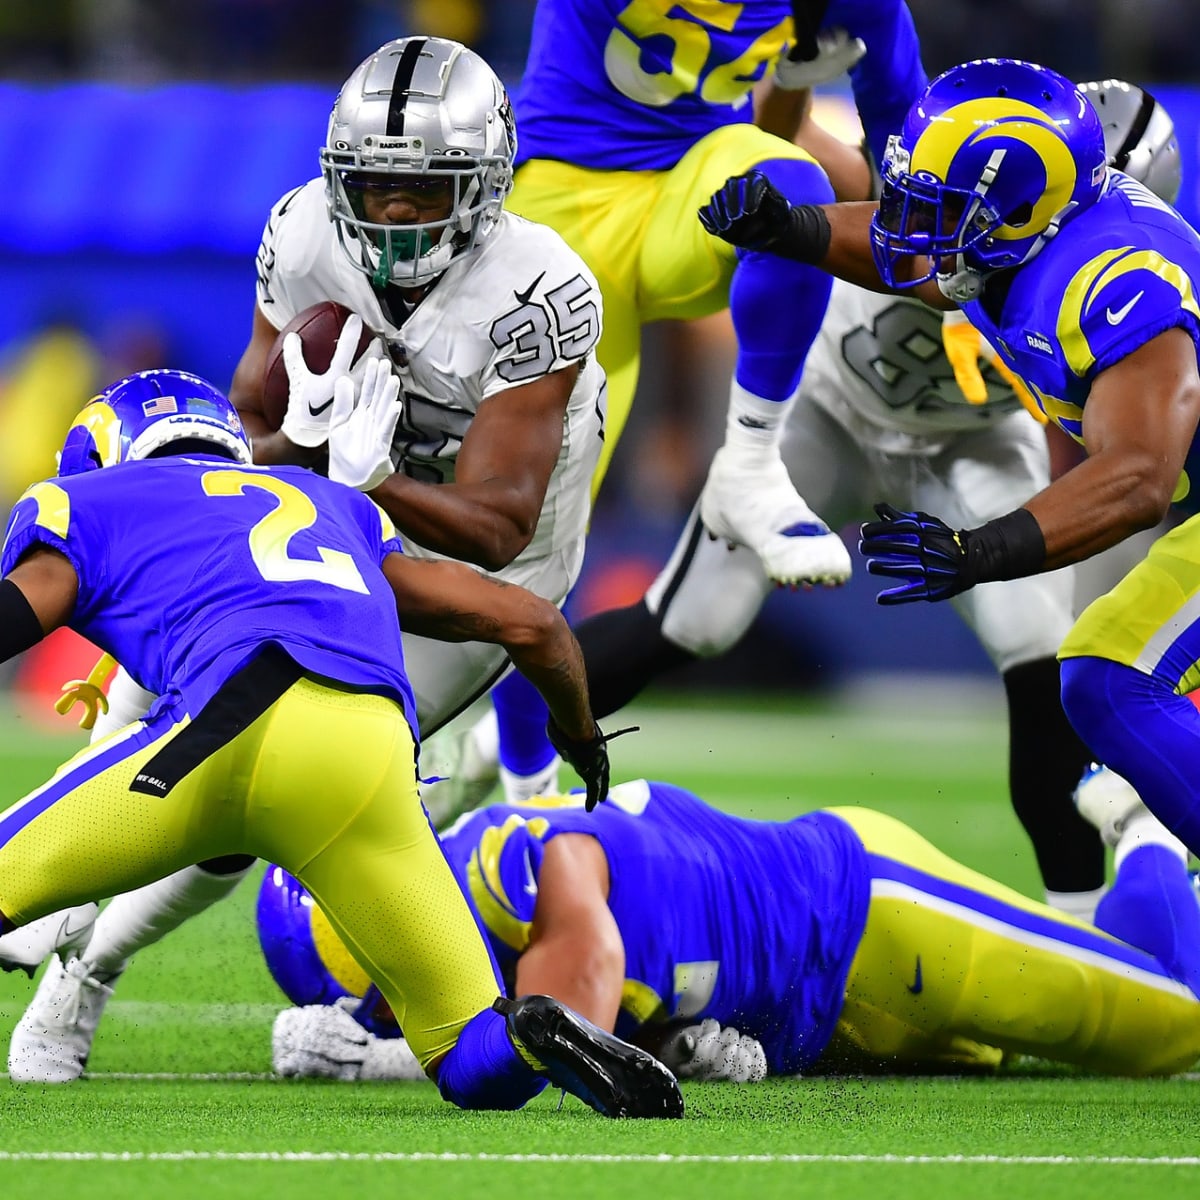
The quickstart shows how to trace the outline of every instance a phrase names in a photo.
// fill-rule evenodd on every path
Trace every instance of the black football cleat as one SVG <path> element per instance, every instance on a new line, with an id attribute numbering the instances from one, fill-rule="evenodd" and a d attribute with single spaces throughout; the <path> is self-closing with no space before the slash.
<path id="1" fill-rule="evenodd" d="M 540 995 L 529 995 L 515 999 L 497 998 L 492 1007 L 505 1016 L 510 1035 L 544 1065 L 546 1077 L 556 1086 L 568 1090 L 602 1115 L 615 1118 L 682 1118 L 685 1106 L 676 1079 L 669 1070 L 652 1055 L 604 1031 L 553 998 Z"/>

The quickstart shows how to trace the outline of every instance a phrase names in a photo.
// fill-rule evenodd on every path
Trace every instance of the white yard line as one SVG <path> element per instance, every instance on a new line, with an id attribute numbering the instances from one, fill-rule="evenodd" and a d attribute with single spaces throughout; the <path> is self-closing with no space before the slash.
<path id="1" fill-rule="evenodd" d="M 1200 1156 L 982 1155 L 802 1154 L 572 1154 L 435 1152 L 237 1151 L 182 1150 L 158 1152 L 52 1151 L 0 1151 L 0 1163 L 42 1161 L 85 1162 L 267 1162 L 468 1163 L 557 1164 L 655 1164 L 678 1165 L 696 1164 L 899 1165 L 1001 1165 L 1069 1166 L 1112 1165 L 1200 1167 Z"/>

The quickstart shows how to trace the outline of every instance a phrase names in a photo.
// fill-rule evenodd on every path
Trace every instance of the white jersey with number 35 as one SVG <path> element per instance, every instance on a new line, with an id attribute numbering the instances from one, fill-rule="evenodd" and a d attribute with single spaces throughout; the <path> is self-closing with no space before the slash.
<path id="1" fill-rule="evenodd" d="M 269 216 L 258 255 L 258 306 L 277 329 L 313 303 L 332 300 L 359 314 L 367 326 L 383 339 L 402 384 L 403 411 L 392 454 L 397 471 L 427 483 L 453 482 L 458 449 L 480 404 L 494 396 L 503 404 L 503 392 L 575 363 L 583 364 L 567 405 L 562 445 L 533 540 L 517 562 L 544 556 L 583 539 L 589 514 L 591 479 L 603 441 L 606 378 L 593 353 L 601 332 L 602 312 L 600 291 L 590 270 L 553 230 L 506 212 L 476 249 L 454 260 L 423 300 L 396 326 L 367 278 L 348 261 L 327 212 L 322 179 L 315 179 L 280 199 Z"/>

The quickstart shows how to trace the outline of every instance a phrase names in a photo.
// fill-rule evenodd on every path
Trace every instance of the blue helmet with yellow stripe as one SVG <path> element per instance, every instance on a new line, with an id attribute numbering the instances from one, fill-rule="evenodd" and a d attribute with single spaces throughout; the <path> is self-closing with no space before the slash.
<path id="1" fill-rule="evenodd" d="M 251 446 L 237 412 L 219 388 L 194 375 L 178 370 L 147 370 L 130 375 L 112 384 L 85 405 L 68 430 L 59 459 L 59 476 L 68 476 L 149 457 L 171 444 L 185 441 L 206 443 L 214 451 L 247 465 L 252 462 Z"/>
<path id="2" fill-rule="evenodd" d="M 298 880 L 280 866 L 270 865 L 264 875 L 257 900 L 256 917 L 259 940 L 268 969 L 277 984 L 292 1003 L 297 1005 L 330 1004 L 344 997 L 362 998 L 372 983 L 366 973 L 351 956 L 311 895 Z"/>
<path id="3" fill-rule="evenodd" d="M 256 920 L 259 942 L 270 974 L 293 1005 L 333 1004 L 349 1000 L 348 1011 L 365 1029 L 379 1037 L 394 1038 L 402 1035 L 396 1019 L 383 996 L 348 950 L 306 888 L 295 877 L 278 865 L 268 865 L 261 884 L 256 907 Z"/>
<path id="4" fill-rule="evenodd" d="M 959 303 L 977 298 L 989 273 L 1028 263 L 1071 217 L 1093 204 L 1103 192 L 1107 173 L 1103 127 L 1094 107 L 1070 80 L 1045 67 L 1012 59 L 984 59 L 963 64 L 938 76 L 909 110 L 902 132 L 890 139 L 883 164 L 880 206 L 871 227 L 872 248 L 881 278 L 891 287 L 907 287 L 936 277 L 943 293 Z M 909 275 L 911 259 L 928 257 L 928 270 Z"/>

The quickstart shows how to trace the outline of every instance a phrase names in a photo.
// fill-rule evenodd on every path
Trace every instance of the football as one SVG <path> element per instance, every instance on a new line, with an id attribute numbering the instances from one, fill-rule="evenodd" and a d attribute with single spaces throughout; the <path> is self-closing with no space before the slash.
<path id="1" fill-rule="evenodd" d="M 287 409 L 289 390 L 289 383 L 282 350 L 285 336 L 292 331 L 300 336 L 305 361 L 310 370 L 319 374 L 328 369 L 345 321 L 351 314 L 349 309 L 332 301 L 324 301 L 301 311 L 280 330 L 268 355 L 264 375 L 262 405 L 264 418 L 272 430 L 279 430 Z M 356 363 L 374 338 L 372 331 L 364 326 L 354 358 Z"/>

